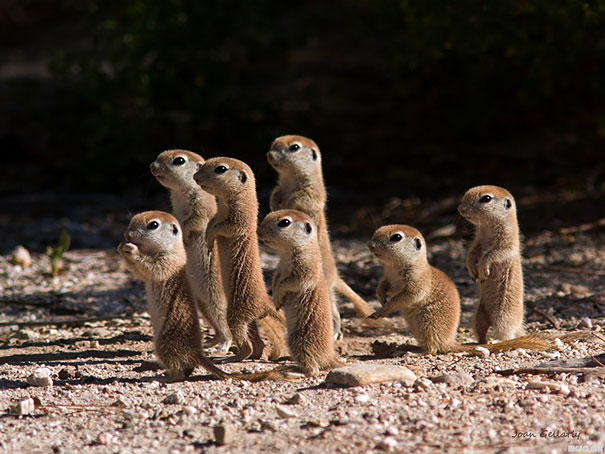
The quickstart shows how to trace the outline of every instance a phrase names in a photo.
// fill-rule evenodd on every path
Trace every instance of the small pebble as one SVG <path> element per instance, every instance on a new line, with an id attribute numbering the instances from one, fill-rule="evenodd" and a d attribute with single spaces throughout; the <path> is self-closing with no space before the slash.
<path id="1" fill-rule="evenodd" d="M 447 374 L 435 377 L 432 378 L 433 383 L 443 383 L 461 385 L 463 386 L 472 384 L 474 381 L 473 377 L 467 373 L 455 373 L 451 374 Z"/>
<path id="2" fill-rule="evenodd" d="M 176 392 L 168 395 L 163 401 L 163 403 L 173 405 L 179 405 L 183 404 L 184 400 L 184 398 L 183 394 L 179 391 Z"/>
<path id="3" fill-rule="evenodd" d="M 77 371 L 76 367 L 72 366 L 68 366 L 66 367 L 61 369 L 58 374 L 58 378 L 61 380 L 75 379 L 76 378 Z"/>
<path id="4" fill-rule="evenodd" d="M 360 403 L 366 403 L 370 400 L 370 396 L 368 394 L 362 393 L 364 394 L 360 394 L 355 397 L 355 400 Z"/>
<path id="5" fill-rule="evenodd" d="M 261 421 L 260 426 L 263 431 L 275 432 L 277 431 L 277 427 L 272 422 L 268 421 Z"/>
<path id="6" fill-rule="evenodd" d="M 578 325 L 578 328 L 583 328 L 592 329 L 593 325 L 591 319 L 587 317 L 586 317 L 582 319 Z"/>
<path id="7" fill-rule="evenodd" d="M 216 444 L 222 446 L 230 444 L 234 441 L 237 430 L 233 424 L 222 424 L 214 427 L 213 430 L 214 435 Z"/>
<path id="8" fill-rule="evenodd" d="M 38 368 L 29 376 L 28 376 L 26 380 L 28 384 L 32 386 L 45 387 L 49 387 L 53 385 L 53 382 L 50 376 L 51 371 L 47 368 Z"/>
<path id="9" fill-rule="evenodd" d="M 287 404 L 300 404 L 304 402 L 304 398 L 298 393 L 296 393 L 289 398 L 286 401 Z"/>
<path id="10" fill-rule="evenodd" d="M 388 436 L 378 443 L 377 448 L 382 450 L 389 451 L 393 449 L 397 446 L 397 440 L 390 436 Z"/>
<path id="11" fill-rule="evenodd" d="M 14 415 L 28 415 L 33 413 L 35 409 L 35 404 L 33 398 L 29 398 L 21 401 L 17 403 L 9 408 L 9 414 Z"/>
<path id="12" fill-rule="evenodd" d="M 548 390 L 556 392 L 563 395 L 569 395 L 570 391 L 569 387 L 564 383 L 552 382 L 536 381 L 532 381 L 527 384 L 527 389 L 533 389 Z"/>
<path id="13" fill-rule="evenodd" d="M 31 256 L 28 250 L 24 246 L 18 245 L 13 251 L 11 257 L 11 263 L 19 266 L 23 269 L 27 268 L 31 266 L 32 262 Z"/>
<path id="14" fill-rule="evenodd" d="M 427 390 L 431 388 L 433 384 L 433 383 L 430 379 L 423 377 L 418 379 L 417 379 L 414 384 L 414 388 L 417 390 Z"/>
<path id="15" fill-rule="evenodd" d="M 183 409 L 183 411 L 186 415 L 191 416 L 197 413 L 197 409 L 195 407 L 191 406 L 184 406 Z"/>
<path id="16" fill-rule="evenodd" d="M 295 418 L 296 417 L 296 413 L 291 409 L 287 407 L 278 405 L 276 408 L 277 414 L 283 419 Z"/>
<path id="17" fill-rule="evenodd" d="M 105 328 L 101 327 L 97 327 L 86 331 L 83 335 L 90 337 L 106 337 L 111 335 L 112 333 L 111 331 Z"/>
<path id="18" fill-rule="evenodd" d="M 487 348 L 479 346 L 474 349 L 475 353 L 476 351 L 481 357 L 486 358 L 487 358 L 490 356 L 490 352 Z"/>
<path id="19" fill-rule="evenodd" d="M 20 329 L 15 335 L 16 338 L 23 340 L 33 340 L 39 338 L 39 334 L 29 329 Z"/>
<path id="20" fill-rule="evenodd" d="M 114 438 L 112 434 L 108 432 L 102 432 L 97 436 L 96 443 L 99 445 L 109 445 L 113 444 L 114 440 Z"/>
<path id="21" fill-rule="evenodd" d="M 89 347 L 92 348 L 98 348 L 99 346 L 99 342 L 96 340 L 92 340 L 91 342 L 90 340 Z"/>

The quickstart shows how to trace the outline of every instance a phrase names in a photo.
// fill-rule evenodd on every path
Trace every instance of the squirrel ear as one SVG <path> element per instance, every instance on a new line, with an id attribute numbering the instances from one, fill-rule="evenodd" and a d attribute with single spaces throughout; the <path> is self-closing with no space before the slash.
<path id="1" fill-rule="evenodd" d="M 310 151 L 312 151 L 312 157 L 313 161 L 316 161 L 318 156 L 317 157 L 317 153 L 315 149 L 314 148 Z"/>
<path id="2" fill-rule="evenodd" d="M 512 207 L 512 203 L 510 199 L 508 198 L 506 198 L 505 201 L 505 209 L 507 210 L 511 208 Z"/>
<path id="3" fill-rule="evenodd" d="M 177 235 L 179 231 L 177 226 L 173 222 L 172 227 L 172 229 L 173 235 Z"/>
<path id="4" fill-rule="evenodd" d="M 313 230 L 311 224 L 309 222 L 305 222 L 305 230 L 307 234 L 311 234 L 312 230 Z"/>
<path id="5" fill-rule="evenodd" d="M 420 239 L 419 238 L 415 238 L 414 240 L 416 249 L 419 250 L 422 248 L 422 243 Z"/>
<path id="6" fill-rule="evenodd" d="M 242 184 L 245 184 L 248 178 L 246 173 L 244 172 L 246 171 L 240 171 L 240 180 Z"/>

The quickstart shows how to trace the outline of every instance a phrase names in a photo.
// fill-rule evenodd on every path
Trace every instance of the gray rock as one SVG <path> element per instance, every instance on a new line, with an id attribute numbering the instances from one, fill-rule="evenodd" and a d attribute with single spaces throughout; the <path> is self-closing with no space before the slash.
<path id="1" fill-rule="evenodd" d="M 547 390 L 555 392 L 563 395 L 567 395 L 571 392 L 567 384 L 560 382 L 531 381 L 527 384 L 526 388 L 529 389 Z"/>
<path id="2" fill-rule="evenodd" d="M 163 401 L 163 403 L 171 405 L 179 405 L 183 404 L 184 400 L 183 394 L 179 391 L 176 392 L 171 394 L 166 397 Z"/>
<path id="3" fill-rule="evenodd" d="M 277 407 L 276 405 L 276 410 L 279 416 L 284 419 L 287 419 L 296 417 L 296 413 L 294 411 L 287 407 L 278 405 Z"/>
<path id="4" fill-rule="evenodd" d="M 407 367 L 402 366 L 375 364 L 360 364 L 362 363 L 331 370 L 325 380 L 325 384 L 332 384 L 344 386 L 363 386 L 368 384 L 395 381 L 402 382 L 408 386 L 412 386 L 418 377 Z"/>
<path id="5" fill-rule="evenodd" d="M 96 443 L 99 445 L 109 445 L 113 444 L 114 440 L 114 436 L 111 433 L 107 432 L 102 432 L 97 436 Z"/>
<path id="6" fill-rule="evenodd" d="M 32 386 L 45 387 L 49 387 L 53 385 L 53 382 L 50 376 L 50 370 L 47 368 L 38 368 L 29 376 L 28 376 L 26 380 L 28 384 Z"/>
<path id="7" fill-rule="evenodd" d="M 20 329 L 15 335 L 15 337 L 21 340 L 31 340 L 36 339 L 40 337 L 38 333 L 29 329 Z"/>
<path id="8" fill-rule="evenodd" d="M 296 393 L 289 398 L 286 401 L 287 404 L 291 404 L 293 405 L 300 404 L 304 402 L 304 397 L 298 393 Z"/>
<path id="9" fill-rule="evenodd" d="M 222 424 L 214 427 L 213 430 L 216 444 L 222 446 L 230 444 L 234 441 L 237 431 L 236 427 L 232 424 Z"/>
<path id="10" fill-rule="evenodd" d="M 17 403 L 9 408 L 9 414 L 14 415 L 28 415 L 33 413 L 35 409 L 35 404 L 33 398 L 29 398 L 21 401 Z"/>
<path id="11" fill-rule="evenodd" d="M 465 373 L 459 373 L 455 374 L 449 374 L 438 376 L 432 378 L 433 383 L 444 383 L 465 386 L 472 384 L 474 381 L 473 377 L 469 374 Z"/>
<path id="12" fill-rule="evenodd" d="M 414 388 L 417 390 L 427 390 L 431 388 L 433 384 L 433 382 L 426 378 L 422 377 L 418 379 L 417 379 L 415 383 L 414 384 Z"/>
<path id="13" fill-rule="evenodd" d="M 260 427 L 262 431 L 276 432 L 277 431 L 277 427 L 272 422 L 268 421 L 261 421 L 260 423 Z"/>
<path id="14" fill-rule="evenodd" d="M 58 378 L 62 380 L 74 379 L 77 378 L 77 371 L 76 367 L 72 366 L 68 366 L 66 367 L 61 369 L 58 374 Z"/>

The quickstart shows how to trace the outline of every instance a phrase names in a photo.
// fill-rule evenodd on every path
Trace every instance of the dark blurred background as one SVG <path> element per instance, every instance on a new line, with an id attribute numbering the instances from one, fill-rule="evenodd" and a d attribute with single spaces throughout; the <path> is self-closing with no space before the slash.
<path id="1" fill-rule="evenodd" d="M 397 218 L 397 209 L 406 210 L 450 197 L 443 210 L 451 212 L 464 190 L 478 184 L 498 184 L 533 202 L 537 219 L 549 209 L 561 215 L 563 225 L 603 218 L 605 184 L 605 1 L 533 0 L 431 2 L 415 0 L 285 2 L 276 0 L 240 1 L 154 0 L 0 0 L 0 37 L 2 44 L 0 67 L 0 195 L 109 193 L 149 197 L 163 190 L 149 176 L 148 165 L 164 148 L 187 148 L 206 156 L 226 155 L 243 159 L 254 168 L 263 195 L 276 179 L 264 156 L 274 136 L 295 132 L 315 139 L 322 151 L 333 213 L 346 211 L 348 221 Z"/>

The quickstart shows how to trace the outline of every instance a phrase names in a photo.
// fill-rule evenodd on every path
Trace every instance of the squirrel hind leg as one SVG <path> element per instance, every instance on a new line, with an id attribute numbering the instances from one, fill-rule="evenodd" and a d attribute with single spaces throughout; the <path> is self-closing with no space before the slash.
<path id="1" fill-rule="evenodd" d="M 474 329 L 478 339 L 479 344 L 483 344 L 487 343 L 487 333 L 490 326 L 490 321 L 486 311 L 483 305 L 479 303 L 478 307 L 477 307 L 473 316 L 473 323 Z"/>

